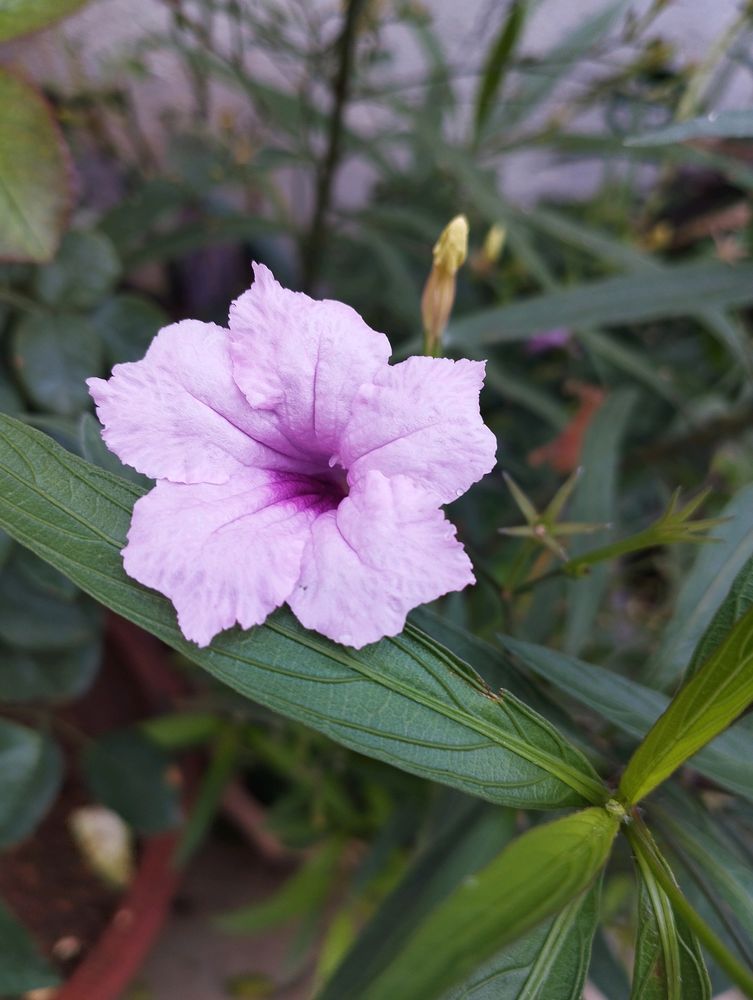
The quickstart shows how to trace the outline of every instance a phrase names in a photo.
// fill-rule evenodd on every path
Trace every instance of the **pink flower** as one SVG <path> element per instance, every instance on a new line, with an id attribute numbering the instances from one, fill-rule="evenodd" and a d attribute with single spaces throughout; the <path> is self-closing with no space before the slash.
<path id="1" fill-rule="evenodd" d="M 158 482 L 135 506 L 123 557 L 127 574 L 171 598 L 184 636 L 202 646 L 237 621 L 244 629 L 260 623 L 286 601 L 303 625 L 356 648 L 401 631 L 410 609 L 475 581 L 470 562 L 440 506 L 458 497 L 494 466 L 495 439 L 481 421 L 478 403 L 484 363 L 415 357 L 389 367 L 390 345 L 385 336 L 370 329 L 352 308 L 335 301 L 318 301 L 280 287 L 267 268 L 256 264 L 254 286 L 231 305 L 229 329 L 188 319 L 160 331 L 141 362 L 116 365 L 110 379 L 88 379 L 108 447 L 125 462 Z"/>

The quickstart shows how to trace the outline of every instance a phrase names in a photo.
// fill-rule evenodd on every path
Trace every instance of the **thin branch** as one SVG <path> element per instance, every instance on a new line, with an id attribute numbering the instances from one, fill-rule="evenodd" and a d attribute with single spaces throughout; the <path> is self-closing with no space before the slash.
<path id="1" fill-rule="evenodd" d="M 321 267 L 322 254 L 326 240 L 326 224 L 336 172 L 340 163 L 344 117 L 349 96 L 359 17 L 365 5 L 365 0 L 349 0 L 342 32 L 338 41 L 339 63 L 333 86 L 334 103 L 330 120 L 327 151 L 319 172 L 314 210 L 311 224 L 304 248 L 303 271 L 304 290 L 310 291 L 315 283 Z"/>

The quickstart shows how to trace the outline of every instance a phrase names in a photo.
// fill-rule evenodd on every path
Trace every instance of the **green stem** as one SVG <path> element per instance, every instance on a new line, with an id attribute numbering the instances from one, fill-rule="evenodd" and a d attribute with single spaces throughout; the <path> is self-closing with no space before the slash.
<path id="1" fill-rule="evenodd" d="M 657 538 L 657 534 L 653 528 L 649 528 L 629 537 L 586 552 L 569 560 L 563 564 L 562 569 L 565 574 L 577 576 L 586 567 L 630 553 L 661 544 L 661 539 Z"/>
<path id="2" fill-rule="evenodd" d="M 730 978 L 747 997 L 753 998 L 753 972 L 745 967 L 728 949 L 724 943 L 706 923 L 686 899 L 671 874 L 670 869 L 655 843 L 651 834 L 640 816 L 636 813 L 631 824 L 626 829 L 627 836 L 636 855 L 643 859 L 651 871 L 655 879 L 667 896 L 676 912 L 693 932 L 714 959 Z"/>
<path id="3" fill-rule="evenodd" d="M 631 553 L 670 543 L 674 541 L 694 542 L 698 543 L 704 541 L 702 537 L 693 538 L 689 535 L 683 538 L 673 538 L 656 530 L 656 525 L 650 527 L 629 537 L 586 552 L 561 563 L 558 567 L 547 572 L 514 588 L 516 595 L 530 590 L 542 583 L 557 577 L 579 578 L 593 565 Z"/>

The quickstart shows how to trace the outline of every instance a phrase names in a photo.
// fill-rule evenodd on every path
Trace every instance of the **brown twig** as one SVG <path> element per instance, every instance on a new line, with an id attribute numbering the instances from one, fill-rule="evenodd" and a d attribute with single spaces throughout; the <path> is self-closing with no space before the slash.
<path id="1" fill-rule="evenodd" d="M 310 228 L 304 245 L 303 264 L 303 290 L 311 291 L 320 270 L 323 249 L 326 239 L 326 224 L 335 176 L 340 162 L 345 108 L 348 103 L 358 24 L 366 0 L 348 0 L 342 32 L 338 40 L 339 62 L 333 85 L 334 102 L 329 124 L 329 133 L 326 153 L 318 173 L 316 197 Z"/>
<path id="2" fill-rule="evenodd" d="M 267 828 L 265 811 L 236 779 L 228 783 L 222 797 L 222 812 L 236 827 L 265 861 L 274 865 L 286 864 L 298 855 L 291 851 Z"/>

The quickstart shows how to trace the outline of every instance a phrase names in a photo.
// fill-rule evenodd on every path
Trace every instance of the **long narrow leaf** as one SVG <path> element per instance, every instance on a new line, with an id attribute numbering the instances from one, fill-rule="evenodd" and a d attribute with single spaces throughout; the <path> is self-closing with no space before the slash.
<path id="1" fill-rule="evenodd" d="M 586 893 L 565 906 L 557 916 L 502 950 L 478 970 L 461 986 L 447 995 L 447 1000 L 498 1000 L 502 997 L 513 997 L 517 1000 L 581 1000 L 588 970 L 592 944 L 599 916 L 599 904 L 601 892 L 601 878 Z"/>
<path id="2" fill-rule="evenodd" d="M 270 617 L 266 625 L 246 632 L 228 630 L 207 649 L 199 649 L 181 636 L 171 604 L 163 597 L 136 584 L 123 573 L 121 556 L 133 504 L 142 490 L 68 453 L 44 435 L 9 417 L 0 416 L 0 527 L 64 573 L 97 600 L 155 634 L 244 695 L 301 722 L 362 753 L 498 803 L 532 809 L 605 801 L 606 792 L 589 763 L 546 722 L 511 695 L 492 693 L 469 666 L 420 632 L 410 630 L 358 652 L 342 647 L 304 629 L 284 610 Z"/>
<path id="3" fill-rule="evenodd" d="M 361 933 L 339 967 L 324 988 L 317 1000 L 339 1000 L 343 997 L 360 997 L 381 971 L 399 952 L 405 940 L 462 881 L 490 862 L 514 834 L 515 814 L 511 811 L 492 807 L 484 803 L 469 800 L 458 812 L 456 818 L 425 849 Z"/>
<path id="4" fill-rule="evenodd" d="M 713 907 L 748 964 L 753 964 L 753 869 L 740 855 L 726 833 L 703 806 L 677 786 L 668 786 L 663 791 L 659 802 L 652 803 L 652 818 L 663 835 Z"/>
<path id="5" fill-rule="evenodd" d="M 507 305 L 483 310 L 453 323 L 447 333 L 447 342 L 460 348 L 466 343 L 473 347 L 521 340 L 537 332 L 558 326 L 581 327 L 585 328 L 647 322 L 663 318 L 692 315 L 705 309 L 743 306 L 753 301 L 753 264 L 740 264 L 733 268 L 716 260 L 700 260 L 668 267 L 658 271 L 645 271 L 589 282 L 535 296 Z"/>
<path id="6" fill-rule="evenodd" d="M 649 663 L 644 680 L 653 687 L 665 689 L 674 683 L 694 656 L 694 650 L 730 590 L 736 577 L 744 565 L 753 555 L 753 485 L 748 485 L 739 491 L 721 513 L 726 520 L 714 529 L 715 544 L 701 547 L 679 593 L 672 619 L 666 629 L 659 650 Z"/>
<path id="7" fill-rule="evenodd" d="M 558 913 L 586 890 L 606 863 L 619 823 L 605 809 L 593 808 L 532 829 L 508 846 L 491 864 L 466 881 L 444 901 L 407 941 L 400 955 L 387 967 L 372 986 L 361 994 L 361 1000 L 388 1000 L 409 995 L 412 1000 L 434 1000 L 455 984 L 466 980 L 482 962 L 503 947 L 520 938 L 553 914 Z"/>
<path id="8" fill-rule="evenodd" d="M 631 390 L 619 390 L 608 398 L 587 430 L 581 460 L 584 470 L 570 509 L 572 521 L 599 524 L 615 522 L 617 515 L 617 483 L 621 446 L 636 399 L 636 393 Z M 565 638 L 565 648 L 568 653 L 576 654 L 582 650 L 593 632 L 593 625 L 608 584 L 609 568 L 606 563 L 594 567 L 588 577 L 571 584 Z M 597 548 L 603 539 L 603 532 L 588 538 L 574 538 L 569 549 L 574 558 L 589 548 Z"/>
<path id="9" fill-rule="evenodd" d="M 674 123 L 664 128 L 645 134 L 628 137 L 625 141 L 626 146 L 639 147 L 658 146 L 692 140 L 712 138 L 753 138 L 753 111 L 745 109 L 743 110 L 728 110 L 685 121 Z"/>
<path id="10" fill-rule="evenodd" d="M 631 1000 L 710 1000 L 711 986 L 698 941 L 676 914 L 671 902 L 658 883 L 642 855 L 638 853 L 636 858 L 639 875 L 639 899 L 638 930 Z"/>
<path id="11" fill-rule="evenodd" d="M 486 121 L 494 101 L 500 93 L 503 80 L 510 63 L 510 59 L 522 31 L 526 12 L 526 0 L 513 0 L 501 30 L 491 46 L 485 61 L 476 99 L 475 122 L 476 134 L 479 135 Z"/>
<path id="12" fill-rule="evenodd" d="M 682 687 L 631 758 L 620 784 L 620 793 L 630 803 L 638 802 L 685 761 L 731 724 L 753 699 L 753 607 L 739 621 L 724 641 L 689 681 Z"/>
<path id="13" fill-rule="evenodd" d="M 513 662 L 518 661 L 568 696 L 586 705 L 629 735 L 641 739 L 669 705 L 668 696 L 615 673 L 547 648 L 504 636 L 499 641 L 513 656 Z M 732 791 L 753 801 L 753 772 L 748 763 L 753 756 L 753 726 L 747 718 L 737 723 L 693 756 L 688 763 L 698 771 Z"/>

